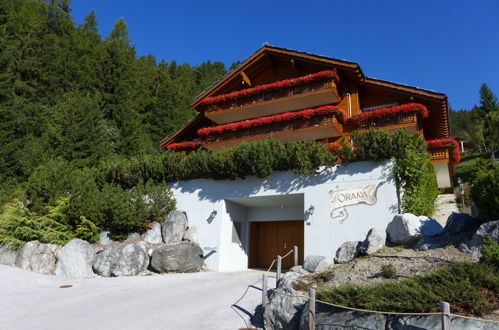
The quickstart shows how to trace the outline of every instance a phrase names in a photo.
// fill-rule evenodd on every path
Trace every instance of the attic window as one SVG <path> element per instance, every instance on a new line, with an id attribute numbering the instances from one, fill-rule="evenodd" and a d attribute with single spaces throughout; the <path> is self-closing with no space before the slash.
<path id="1" fill-rule="evenodd" d="M 369 111 L 381 108 L 389 107 L 399 105 L 399 104 L 397 101 L 396 103 L 384 104 L 368 107 L 363 108 L 360 110 L 365 111 Z"/>

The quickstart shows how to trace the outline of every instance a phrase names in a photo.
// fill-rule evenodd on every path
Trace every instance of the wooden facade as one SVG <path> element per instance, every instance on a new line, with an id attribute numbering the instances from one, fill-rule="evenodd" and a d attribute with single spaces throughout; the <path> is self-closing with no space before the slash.
<path id="1" fill-rule="evenodd" d="M 216 151 L 233 146 L 242 141 L 252 141 L 264 138 L 270 135 L 283 142 L 295 140 L 312 140 L 332 142 L 344 136 L 348 137 L 355 130 L 367 130 L 373 127 L 391 131 L 401 128 L 406 128 L 428 140 L 440 140 L 449 138 L 447 98 L 444 94 L 373 78 L 366 77 L 357 63 L 265 45 L 196 98 L 191 105 L 198 113 L 197 117 L 159 144 L 162 149 L 180 150 L 201 147 Z M 450 174 L 458 157 L 453 151 L 454 146 L 449 141 L 434 149 L 429 148 L 432 164 L 448 162 Z M 324 106 L 333 106 L 343 111 L 341 116 L 328 114 L 304 119 L 288 119 L 294 114 L 305 109 L 316 109 Z M 228 124 L 233 126 L 226 130 Z"/>

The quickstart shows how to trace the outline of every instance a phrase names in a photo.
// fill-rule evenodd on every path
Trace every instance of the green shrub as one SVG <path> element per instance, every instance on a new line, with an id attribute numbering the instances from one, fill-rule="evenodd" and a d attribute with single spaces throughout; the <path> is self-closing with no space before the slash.
<path id="1" fill-rule="evenodd" d="M 378 284 L 368 286 L 352 285 L 345 285 L 338 287 L 321 287 L 316 294 L 319 300 L 350 307 L 389 312 L 439 312 L 439 301 L 446 301 L 450 303 L 452 309 L 471 314 L 480 315 L 493 311 L 499 307 L 496 297 L 499 293 L 499 276 L 496 268 L 486 264 L 468 263 L 457 263 L 447 267 L 443 267 L 427 274 L 410 277 L 400 281 L 388 281 Z"/>
<path id="2" fill-rule="evenodd" d="M 471 195 L 480 212 L 480 216 L 491 221 L 499 219 L 499 168 L 491 167 L 482 167 L 482 162 L 479 162 L 474 174 L 473 185 L 471 189 Z"/>
<path id="3" fill-rule="evenodd" d="M 396 268 L 392 265 L 382 265 L 381 268 L 381 274 L 384 278 L 391 279 L 396 278 L 397 274 Z"/>
<path id="4" fill-rule="evenodd" d="M 488 236 L 483 240 L 483 244 L 481 249 L 481 253 L 482 255 L 480 259 L 480 262 L 492 265 L 499 269 L 499 245 L 492 237 Z"/>
<path id="5" fill-rule="evenodd" d="M 63 212 L 67 205 L 67 199 L 62 199 L 56 202 L 56 206 L 48 208 L 48 215 L 43 216 L 39 216 L 29 211 L 23 203 L 16 199 L 3 205 L 0 215 L 0 243 L 14 249 L 21 248 L 27 241 L 37 240 L 43 243 L 49 243 L 64 244 L 75 237 L 71 227 L 63 223 L 65 219 Z"/>

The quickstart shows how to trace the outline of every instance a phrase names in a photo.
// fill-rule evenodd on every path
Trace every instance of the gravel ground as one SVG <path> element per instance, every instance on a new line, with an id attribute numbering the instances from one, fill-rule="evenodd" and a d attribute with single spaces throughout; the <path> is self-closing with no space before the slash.
<path id="1" fill-rule="evenodd" d="M 403 278 L 412 275 L 421 274 L 433 269 L 448 265 L 453 261 L 477 261 L 471 255 L 461 252 L 453 246 L 426 251 L 414 251 L 409 249 L 386 247 L 374 255 L 369 257 L 362 257 L 345 264 L 334 266 L 333 279 L 327 282 L 330 285 L 337 286 L 348 283 L 353 284 L 370 284 L 382 282 L 384 278 L 380 276 L 381 266 L 386 265 L 393 265 L 397 271 L 397 278 Z"/>

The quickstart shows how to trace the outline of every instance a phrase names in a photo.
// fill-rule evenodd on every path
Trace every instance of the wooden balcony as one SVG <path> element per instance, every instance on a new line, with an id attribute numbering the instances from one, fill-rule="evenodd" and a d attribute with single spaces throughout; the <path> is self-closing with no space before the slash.
<path id="1" fill-rule="evenodd" d="M 240 98 L 236 100 L 213 104 L 208 106 L 204 110 L 205 116 L 215 122 L 221 124 L 271 115 L 324 105 L 338 103 L 340 99 L 334 78 L 329 78 L 322 80 L 303 84 L 296 86 L 283 88 L 258 94 Z"/>
<path id="2" fill-rule="evenodd" d="M 430 156 L 430 162 L 433 164 L 446 163 L 450 162 L 450 155 L 449 148 L 440 148 L 436 149 L 431 149 L 429 150 Z"/>
<path id="3" fill-rule="evenodd" d="M 351 132 L 355 130 L 362 131 L 366 131 L 373 128 L 380 128 L 384 130 L 391 131 L 395 131 L 399 129 L 404 128 L 408 129 L 411 133 L 420 133 L 422 129 L 422 122 L 416 113 L 405 113 L 401 114 L 396 115 L 356 122 L 348 121 L 345 124 L 345 131 Z"/>
<path id="4" fill-rule="evenodd" d="M 317 140 L 342 136 L 342 126 L 337 120 L 334 114 L 326 116 L 318 116 L 307 119 L 303 119 L 271 124 L 255 128 L 248 128 L 239 130 L 234 132 L 230 131 L 224 132 L 220 134 L 211 134 L 205 137 L 203 141 L 203 146 L 208 149 L 215 151 L 231 147 L 244 141 L 250 142 L 271 136 L 275 139 L 284 143 L 292 141 Z"/>

